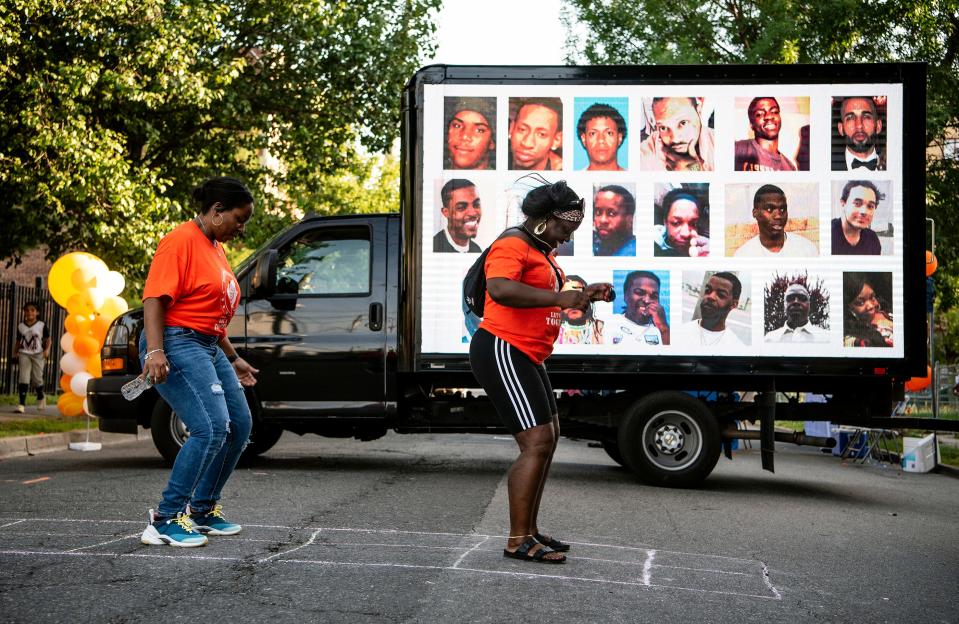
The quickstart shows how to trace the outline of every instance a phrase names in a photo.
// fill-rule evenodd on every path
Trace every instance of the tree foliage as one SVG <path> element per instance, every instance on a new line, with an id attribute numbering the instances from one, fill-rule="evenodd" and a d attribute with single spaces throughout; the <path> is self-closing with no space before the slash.
<path id="1" fill-rule="evenodd" d="M 696 64 L 831 63 L 917 61 L 928 62 L 926 141 L 931 148 L 941 148 L 946 138 L 959 130 L 959 0 L 827 0 L 675 0 L 660 2 L 653 0 L 565 0 L 564 13 L 568 29 L 568 59 L 570 63 L 617 64 Z M 927 158 L 926 212 L 937 221 L 939 271 L 937 275 L 939 304 L 947 308 L 959 304 L 959 173 L 959 159 Z"/>
<path id="2" fill-rule="evenodd" d="M 441 0 L 367 0 L 361 3 L 321 0 L 11 0 L 0 4 L 0 197 L 3 226 L 0 230 L 0 258 L 15 259 L 42 242 L 53 258 L 72 248 L 93 252 L 138 282 L 161 235 L 194 213 L 187 200 L 191 187 L 209 175 L 232 174 L 247 180 L 257 198 L 257 214 L 248 232 L 253 246 L 302 212 L 346 212 L 395 205 L 395 191 L 373 197 L 346 191 L 352 186 L 374 187 L 386 153 L 398 135 L 400 93 L 422 55 L 431 51 L 434 27 L 429 16 Z"/>

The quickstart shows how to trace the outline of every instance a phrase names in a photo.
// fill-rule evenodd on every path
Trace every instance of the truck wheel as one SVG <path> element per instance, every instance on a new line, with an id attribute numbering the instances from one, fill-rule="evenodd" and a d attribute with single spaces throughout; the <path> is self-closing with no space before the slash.
<path id="1" fill-rule="evenodd" d="M 279 440 L 283 433 L 283 429 L 276 427 L 265 425 L 254 420 L 254 424 L 251 433 L 249 442 L 240 460 L 249 460 L 271 449 Z"/>
<path id="2" fill-rule="evenodd" d="M 621 466 L 626 466 L 625 462 L 619 448 L 618 444 L 616 440 L 606 439 L 601 442 L 603 448 L 611 459 Z"/>
<path id="3" fill-rule="evenodd" d="M 155 405 L 151 419 L 151 434 L 156 448 L 169 464 L 173 463 L 180 449 L 189 437 L 189 431 L 183 422 L 163 399 L 158 399 Z M 255 397 L 248 393 L 247 398 L 250 403 L 253 416 L 253 426 L 248 444 L 240 460 L 247 460 L 266 452 L 276 444 L 283 433 L 283 429 L 276 427 L 262 424 L 258 417 L 258 402 Z"/>
<path id="4" fill-rule="evenodd" d="M 646 484 L 665 487 L 693 487 L 705 480 L 717 463 L 721 449 L 721 440 L 717 422 L 707 407 L 700 401 L 682 392 L 655 392 L 634 403 L 620 424 L 618 435 L 619 447 L 626 465 Z"/>
<path id="5" fill-rule="evenodd" d="M 167 463 L 172 464 L 180 449 L 189 437 L 189 432 L 183 422 L 163 399 L 158 398 L 154 406 L 151 421 L 151 435 L 155 446 Z"/>

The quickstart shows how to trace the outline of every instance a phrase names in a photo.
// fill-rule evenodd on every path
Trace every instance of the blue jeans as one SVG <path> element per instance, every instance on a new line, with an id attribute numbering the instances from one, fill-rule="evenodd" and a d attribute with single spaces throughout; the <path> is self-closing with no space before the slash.
<path id="1" fill-rule="evenodd" d="M 189 429 L 190 435 L 178 454 L 157 512 L 159 516 L 170 517 L 184 511 L 188 502 L 192 512 L 203 513 L 213 508 L 248 441 L 252 425 L 251 413 L 243 390 L 234 369 L 219 346 L 217 337 L 200 333 L 188 328 L 167 326 L 164 330 L 164 353 L 170 365 L 167 381 L 154 387 Z M 140 360 L 142 365 L 146 350 L 146 331 L 140 337 Z"/>

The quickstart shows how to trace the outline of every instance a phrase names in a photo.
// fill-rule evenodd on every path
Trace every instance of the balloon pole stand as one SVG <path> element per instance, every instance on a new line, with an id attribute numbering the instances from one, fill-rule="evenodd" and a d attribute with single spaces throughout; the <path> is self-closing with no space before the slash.
<path id="1" fill-rule="evenodd" d="M 89 440 L 90 436 L 90 416 L 88 412 L 86 415 L 86 440 L 81 442 L 71 442 L 68 446 L 69 450 L 78 451 L 98 451 L 102 449 L 102 444 L 99 442 L 92 442 Z"/>

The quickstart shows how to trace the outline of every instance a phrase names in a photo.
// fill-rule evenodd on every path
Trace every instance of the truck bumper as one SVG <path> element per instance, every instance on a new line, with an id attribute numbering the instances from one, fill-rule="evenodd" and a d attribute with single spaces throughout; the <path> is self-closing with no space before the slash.
<path id="1" fill-rule="evenodd" d="M 126 401 L 119 390 L 124 384 L 133 379 L 135 375 L 116 375 L 92 379 L 88 384 L 87 401 L 90 411 L 98 420 L 98 427 L 100 431 L 115 433 L 136 433 L 139 423 L 149 427 L 149 416 L 152 406 L 156 400 L 156 391 L 151 389 L 143 393 L 133 401 Z"/>

